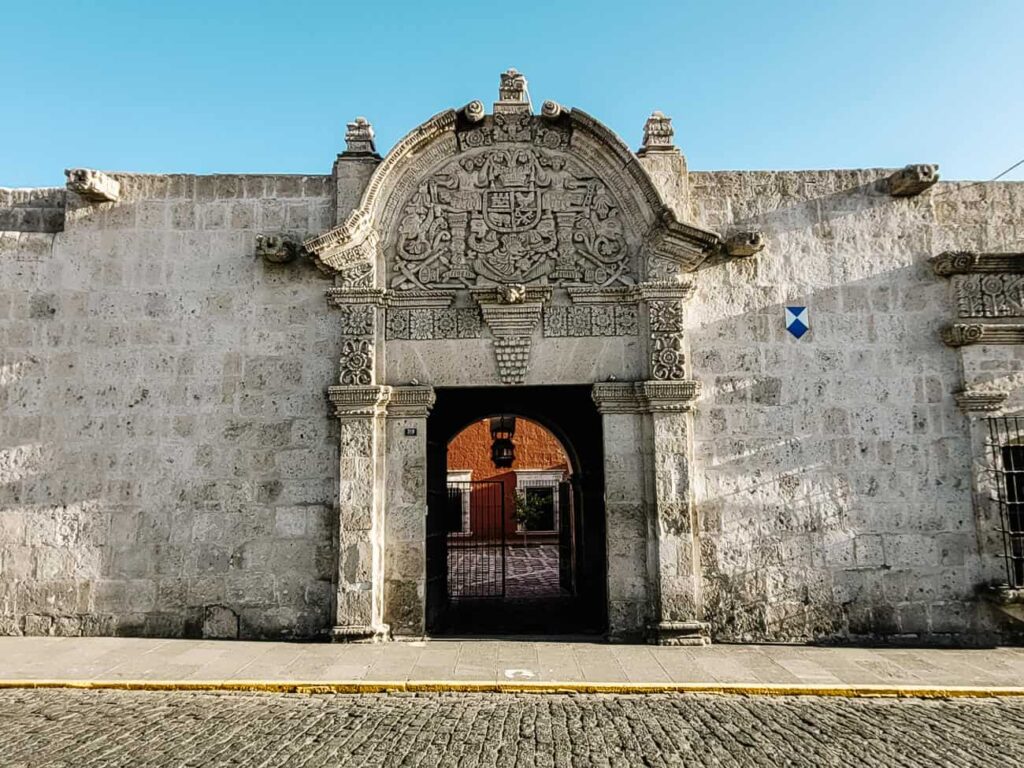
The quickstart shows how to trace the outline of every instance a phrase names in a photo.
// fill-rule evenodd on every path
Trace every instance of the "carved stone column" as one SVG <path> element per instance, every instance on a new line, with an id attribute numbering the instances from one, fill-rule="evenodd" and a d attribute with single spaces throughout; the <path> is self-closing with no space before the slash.
<path id="1" fill-rule="evenodd" d="M 699 563 L 698 524 L 692 498 L 693 461 L 692 440 L 692 409 L 700 390 L 699 382 L 689 380 L 640 382 L 638 386 L 649 415 L 650 454 L 652 458 L 648 479 L 653 482 L 653 513 L 650 517 L 650 570 L 654 575 L 653 617 L 648 629 L 648 642 L 671 645 L 703 645 L 710 642 L 708 625 L 702 621 L 701 577 Z"/>
<path id="2" fill-rule="evenodd" d="M 382 500 L 382 471 L 385 409 L 390 393 L 388 386 L 337 386 L 329 388 L 329 396 L 340 423 L 337 564 L 335 599 L 335 622 L 330 634 L 335 641 L 364 641 L 386 637 L 389 629 L 383 621 Z"/>
<path id="3" fill-rule="evenodd" d="M 426 530 L 427 496 L 427 418 L 435 400 L 434 389 L 428 386 L 392 387 L 386 420 L 387 464 L 386 468 L 384 538 L 384 617 L 394 635 L 421 636 L 425 633 Z"/>
<path id="4" fill-rule="evenodd" d="M 593 385 L 592 396 L 602 419 L 604 470 L 604 500 L 606 524 L 608 635 L 610 641 L 633 641 L 641 639 L 653 616 L 652 587 L 657 574 L 650 569 L 649 541 L 653 509 L 652 490 L 646 478 L 651 471 L 652 458 L 645 428 L 645 405 L 633 382 L 606 382 Z"/>
<path id="5" fill-rule="evenodd" d="M 681 221 L 690 220 L 689 211 L 688 169 L 685 158 L 674 142 L 674 131 L 671 118 L 656 110 L 647 120 L 644 127 L 643 143 L 637 154 L 640 164 L 647 173 L 665 201 Z"/>

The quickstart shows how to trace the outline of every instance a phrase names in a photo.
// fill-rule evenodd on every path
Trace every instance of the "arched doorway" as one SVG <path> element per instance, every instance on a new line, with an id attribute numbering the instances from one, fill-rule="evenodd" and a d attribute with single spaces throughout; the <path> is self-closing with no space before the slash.
<path id="1" fill-rule="evenodd" d="M 606 629 L 604 518 L 602 502 L 603 472 L 600 419 L 586 386 L 505 388 L 438 388 L 436 403 L 427 423 L 428 461 L 427 581 L 426 598 L 427 630 L 432 633 L 549 633 L 602 632 Z M 505 466 L 496 466 L 491 451 L 495 437 L 511 427 L 514 417 L 520 455 Z M 490 419 L 504 416 L 501 424 Z"/>

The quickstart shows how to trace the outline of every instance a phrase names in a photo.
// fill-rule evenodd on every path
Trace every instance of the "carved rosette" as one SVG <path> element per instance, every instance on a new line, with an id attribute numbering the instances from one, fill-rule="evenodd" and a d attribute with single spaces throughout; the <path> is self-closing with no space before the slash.
<path id="1" fill-rule="evenodd" d="M 680 380 L 686 378 L 686 370 L 683 337 L 683 306 L 679 299 L 650 299 L 648 303 L 649 325 L 651 333 L 650 360 L 651 376 L 657 380 Z"/>

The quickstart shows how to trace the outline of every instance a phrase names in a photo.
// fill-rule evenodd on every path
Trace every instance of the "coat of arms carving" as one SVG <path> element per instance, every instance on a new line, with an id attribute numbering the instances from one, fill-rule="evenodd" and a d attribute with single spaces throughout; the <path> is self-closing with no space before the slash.
<path id="1" fill-rule="evenodd" d="M 476 137 L 461 142 L 464 151 L 450 159 L 419 184 L 401 210 L 392 249 L 390 284 L 395 289 L 459 288 L 497 283 L 544 283 L 609 285 L 634 283 L 632 255 L 621 208 L 604 182 L 561 148 L 568 144 L 568 136 L 534 116 L 525 115 L 528 123 L 513 133 L 491 121 L 469 132 Z"/>

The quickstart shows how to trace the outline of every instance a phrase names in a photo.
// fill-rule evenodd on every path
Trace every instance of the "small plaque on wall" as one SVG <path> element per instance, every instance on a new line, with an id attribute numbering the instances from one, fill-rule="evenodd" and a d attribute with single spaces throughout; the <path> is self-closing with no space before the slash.
<path id="1" fill-rule="evenodd" d="M 404 432 L 405 436 L 417 436 L 418 432 L 416 427 L 405 427 Z"/>

